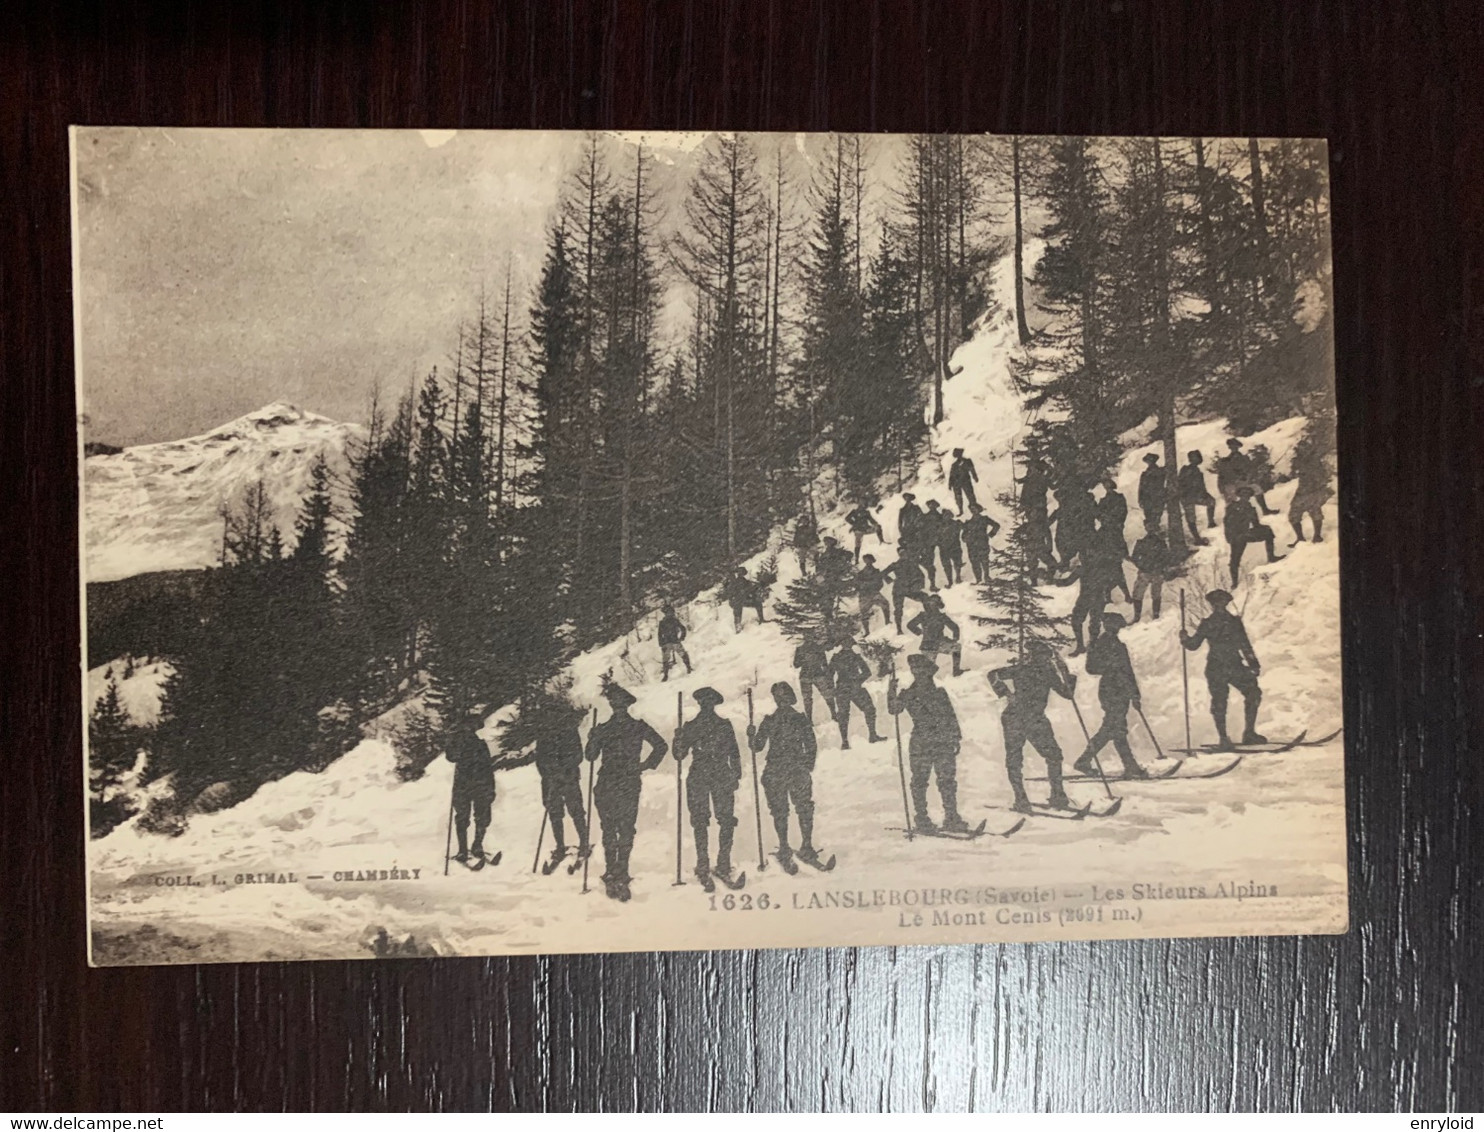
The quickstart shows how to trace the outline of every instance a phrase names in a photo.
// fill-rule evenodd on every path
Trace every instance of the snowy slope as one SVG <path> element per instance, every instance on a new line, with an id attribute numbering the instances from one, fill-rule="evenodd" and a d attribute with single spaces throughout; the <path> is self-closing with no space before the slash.
<path id="1" fill-rule="evenodd" d="M 1340 929 L 1346 916 L 1342 744 L 1252 758 L 1224 778 L 1113 786 L 1126 800 L 1115 818 L 1071 822 L 1034 818 L 1015 837 L 964 843 L 902 837 L 903 799 L 893 743 L 867 744 L 858 714 L 848 752 L 816 704 L 821 749 L 815 779 L 816 841 L 841 860 L 834 874 L 760 872 L 750 775 L 738 793 L 736 864 L 748 869 L 752 911 L 716 909 L 688 874 L 693 861 L 688 822 L 684 834 L 684 887 L 674 882 L 676 781 L 672 761 L 646 776 L 632 861 L 635 900 L 623 906 L 601 896 L 601 853 L 593 858 L 593 893 L 581 895 L 579 877 L 530 871 L 541 814 L 535 768 L 501 772 L 490 843 L 507 851 L 500 868 L 442 876 L 451 767 L 439 759 L 417 783 L 396 780 L 390 747 L 369 739 L 320 775 L 298 774 L 266 786 L 234 809 L 194 818 L 184 837 L 167 840 L 124 826 L 90 847 L 96 956 L 112 963 L 367 955 L 379 929 L 447 954 L 1050 938 L 1154 934 L 1211 934 Z M 1266 674 L 1261 724 L 1273 737 L 1330 731 L 1340 723 L 1336 513 L 1331 501 L 1324 545 L 1306 544 L 1272 567 L 1248 561 L 1236 595 Z M 771 709 L 768 685 L 791 676 L 792 643 L 771 623 L 733 633 L 730 611 L 711 592 L 682 611 L 697 672 L 662 684 L 652 620 L 573 663 L 576 697 L 597 706 L 599 678 L 607 670 L 639 697 L 634 713 L 670 735 L 679 691 L 687 717 L 695 711 L 689 692 L 707 683 L 727 697 L 721 713 L 744 729 L 747 689 L 755 688 L 758 716 Z M 1005 921 L 940 925 L 925 935 L 885 909 L 834 909 L 828 916 L 790 910 L 822 893 L 911 891 L 947 883 L 1023 893 L 1141 882 L 1192 884 L 1262 883 L 1277 892 L 1259 906 L 1226 897 L 1201 900 L 1198 926 L 1167 916 L 1168 903 L 1149 905 L 1149 919 L 1093 923 Z M 933 453 L 904 487 L 945 502 L 948 453 L 960 444 L 977 460 L 982 501 L 1010 485 L 1009 450 L 1023 422 L 1005 363 L 1018 348 L 1011 316 L 990 318 L 954 358 L 964 368 L 944 390 L 948 418 L 934 436 Z M 968 820 L 1010 826 L 998 702 L 986 685 L 985 669 L 1006 659 L 977 649 L 973 588 L 961 585 L 943 593 L 968 642 L 965 675 L 944 678 L 966 735 L 959 763 L 960 806 Z M 1177 583 L 1168 592 L 1163 617 L 1126 630 L 1150 725 L 1164 750 L 1184 744 Z M 1193 621 L 1220 572 L 1220 540 L 1196 555 L 1185 583 Z M 1203 653 L 1190 655 L 1192 739 L 1214 739 L 1201 672 Z M 1081 750 L 1079 723 L 1069 704 L 1054 698 L 1050 716 L 1069 763 Z M 1220 421 L 1182 427 L 1179 446 L 1213 454 L 1225 436 Z M 1303 425 L 1294 419 L 1251 439 L 1284 454 Z M 374 871 L 417 870 L 417 880 L 336 881 L 336 872 Z M 1120 488 L 1132 499 L 1144 449 L 1134 448 L 1119 469 Z M 1158 770 L 1166 766 L 1136 723 L 1132 739 L 1138 759 Z M 1077 690 L 1083 718 L 1096 727 L 1097 695 L 1090 679 Z M 224 883 L 166 888 L 158 876 L 213 876 Z M 237 884 L 233 877 L 293 873 L 290 883 Z M 1102 787 L 1077 784 L 1068 790 L 1079 803 L 1103 798 Z M 868 684 L 890 736 L 883 679 Z M 881 508 L 889 540 L 900 496 L 890 495 Z M 797 569 L 785 550 L 776 595 Z M 845 538 L 840 506 L 823 529 Z M 1272 505 L 1285 509 L 1291 483 L 1269 494 Z M 1069 611 L 1074 590 L 1052 590 L 1053 600 Z M 763 811 L 763 846 L 773 848 L 771 821 Z M 1039 759 L 1027 752 L 1027 775 L 1043 774 Z M 1127 534 L 1140 532 L 1135 508 Z"/>
<path id="2" fill-rule="evenodd" d="M 114 454 L 89 457 L 84 460 L 86 581 L 108 581 L 154 571 L 203 568 L 218 562 L 221 536 L 220 506 L 237 502 L 244 490 L 262 478 L 267 487 L 279 526 L 289 532 L 315 460 L 323 452 L 334 472 L 344 471 L 347 442 L 362 432 L 361 426 L 334 421 L 277 401 L 206 434 L 175 441 L 131 447 Z"/>

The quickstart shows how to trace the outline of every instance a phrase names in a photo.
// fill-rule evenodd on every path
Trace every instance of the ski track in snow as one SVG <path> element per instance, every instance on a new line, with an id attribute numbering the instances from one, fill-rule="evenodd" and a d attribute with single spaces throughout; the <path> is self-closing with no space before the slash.
<path id="1" fill-rule="evenodd" d="M 1084 889 L 1090 884 L 1268 884 L 1282 893 L 1256 909 L 1233 900 L 1203 900 L 1201 934 L 1246 934 L 1255 914 L 1270 926 L 1292 917 L 1340 931 L 1346 919 L 1342 740 L 1277 756 L 1253 755 L 1223 778 L 1112 786 L 1126 800 L 1116 817 L 1073 822 L 1031 819 L 1015 837 L 967 842 L 902 838 L 903 802 L 893 742 L 867 744 L 858 711 L 852 715 L 853 750 L 843 751 L 822 707 L 815 704 L 821 747 L 815 776 L 816 844 L 840 863 L 827 878 L 804 865 L 796 878 L 783 874 L 771 856 L 760 874 L 749 766 L 738 794 L 735 866 L 748 872 L 747 895 L 768 894 L 769 910 L 714 911 L 692 875 L 692 835 L 684 823 L 684 887 L 675 887 L 675 778 L 672 760 L 646 775 L 632 863 L 634 899 L 624 906 L 603 897 L 601 848 L 591 860 L 591 893 L 580 895 L 581 877 L 530 872 L 541 808 L 535 767 L 501 771 L 488 847 L 505 851 L 502 865 L 473 874 L 456 865 L 443 877 L 451 766 L 439 758 L 418 782 L 398 782 L 389 745 L 369 738 L 320 774 L 299 773 L 269 784 L 232 810 L 196 816 L 179 839 L 141 833 L 131 822 L 90 845 L 93 927 L 116 962 L 367 957 L 378 928 L 453 955 L 516 952 L 931 942 L 1163 934 L 1157 925 L 937 927 L 928 938 L 897 929 L 895 911 L 835 910 L 830 916 L 778 915 L 777 906 L 820 891 L 911 889 L 945 884 Z M 1261 548 L 1250 548 L 1236 596 L 1264 670 L 1260 726 L 1273 739 L 1325 733 L 1340 725 L 1337 512 L 1330 500 L 1324 545 L 1302 544 L 1281 563 L 1260 566 Z M 577 697 L 592 705 L 605 670 L 639 697 L 634 712 L 671 737 L 678 689 L 691 716 L 693 689 L 711 684 L 727 698 L 721 709 L 745 741 L 746 689 L 755 682 L 758 719 L 772 707 L 768 684 L 792 677 L 792 645 L 772 622 L 733 633 L 730 611 L 712 590 L 684 609 L 696 674 L 661 683 L 653 615 L 623 638 L 581 656 L 572 665 Z M 1011 485 L 1010 449 L 1024 421 L 1005 363 L 1018 349 L 1010 303 L 954 355 L 962 370 L 945 388 L 946 421 L 935 431 L 931 456 L 904 487 L 950 504 L 945 477 L 952 447 L 963 446 L 979 466 L 979 499 L 1002 520 L 994 496 Z M 984 672 L 1007 658 L 978 650 L 974 588 L 963 583 L 942 593 L 969 644 L 961 677 L 939 676 L 957 707 L 965 738 L 959 761 L 960 808 L 971 823 L 1012 824 L 996 700 Z M 1177 591 L 1187 589 L 1191 627 L 1205 610 L 1204 592 L 1226 583 L 1224 541 L 1217 530 L 1181 579 L 1167 585 L 1162 618 L 1125 629 L 1150 722 L 1164 750 L 1184 745 Z M 300 883 L 165 888 L 157 876 L 231 877 L 264 872 L 297 874 Z M 1192 742 L 1213 740 L 1200 651 L 1189 655 Z M 1148 444 L 1126 451 L 1118 484 L 1130 501 L 1129 543 L 1142 529 L 1134 492 Z M 1069 765 L 1083 747 L 1078 723 L 1066 701 L 1052 697 L 1050 716 Z M 1214 455 L 1225 443 L 1223 421 L 1181 427 L 1178 448 Z M 1292 418 L 1247 440 L 1268 445 L 1281 467 L 1304 425 Z M 421 869 L 419 881 L 335 883 L 335 871 Z M 1292 540 L 1285 520 L 1292 482 L 1268 493 L 1280 549 Z M 1136 715 L 1129 734 L 1139 761 L 1163 769 Z M 1101 719 L 1093 680 L 1083 679 L 1077 695 L 1089 728 Z M 781 551 L 775 598 L 797 570 L 791 550 Z M 1100 784 L 1070 785 L 1075 804 L 1105 799 Z M 841 502 L 821 527 L 847 543 Z M 868 684 L 888 737 L 884 678 Z M 1076 590 L 1051 588 L 1055 613 L 1069 613 Z M 880 511 L 889 539 L 901 497 L 891 493 Z M 1026 775 L 1044 775 L 1043 762 L 1027 749 Z M 763 810 L 764 852 L 772 848 L 771 821 Z M 1215 769 L 1227 756 L 1200 756 L 1201 769 Z M 1008 264 L 998 291 L 1009 295 Z"/>

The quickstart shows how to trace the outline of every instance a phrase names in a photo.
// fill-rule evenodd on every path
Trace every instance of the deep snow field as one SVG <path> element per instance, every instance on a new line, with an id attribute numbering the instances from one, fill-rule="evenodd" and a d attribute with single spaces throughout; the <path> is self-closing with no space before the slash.
<path id="1" fill-rule="evenodd" d="M 850 752 L 816 704 L 820 753 L 815 775 L 816 843 L 839 860 L 834 872 L 785 875 L 771 857 L 760 873 L 750 774 L 738 790 L 735 864 L 749 873 L 745 893 L 706 895 L 695 881 L 688 819 L 684 828 L 684 886 L 674 886 L 676 788 L 672 760 L 646 776 L 632 864 L 634 899 L 619 905 L 602 894 L 600 849 L 593 857 L 590 894 L 562 868 L 546 878 L 531 870 L 541 812 L 535 767 L 500 772 L 488 848 L 504 850 L 501 866 L 473 873 L 456 864 L 443 876 L 451 766 L 439 758 L 418 782 L 399 782 L 388 743 L 369 738 L 322 773 L 290 775 L 227 811 L 196 816 L 179 839 L 146 834 L 129 823 L 89 845 L 94 962 L 123 963 L 369 957 L 378 932 L 425 953 L 468 954 L 1342 931 L 1347 923 L 1342 737 L 1323 747 L 1249 756 L 1222 778 L 1185 778 L 1230 763 L 1230 756 L 1200 755 L 1168 782 L 1112 784 L 1125 801 L 1113 817 L 1069 821 L 1033 816 L 1014 836 L 965 842 L 902 836 L 903 802 L 894 743 L 867 744 L 856 712 Z M 1341 725 L 1336 507 L 1330 500 L 1324 544 L 1303 543 L 1271 567 L 1250 547 L 1235 598 L 1263 667 L 1260 727 L 1273 740 L 1327 734 Z M 771 709 L 770 683 L 793 678 L 792 645 L 771 621 L 734 634 L 729 609 L 711 591 L 681 611 L 696 672 L 662 684 L 653 618 L 572 664 L 575 698 L 600 709 L 599 678 L 606 670 L 639 697 L 634 712 L 669 738 L 675 727 L 676 695 L 710 684 L 724 695 L 723 715 L 745 728 L 747 687 L 756 685 L 758 716 Z M 945 478 L 952 448 L 963 446 L 978 465 L 980 500 L 996 515 L 995 496 L 1012 482 L 1009 453 L 1025 422 L 1005 365 L 1019 348 L 1008 302 L 953 359 L 963 369 L 945 388 L 947 419 L 934 431 L 932 455 L 903 486 L 951 505 Z M 973 585 L 942 592 L 968 643 L 962 677 L 942 673 L 966 735 L 959 761 L 960 807 L 968 820 L 1000 831 L 1012 825 L 999 722 L 985 670 L 1008 659 L 978 650 Z M 1166 591 L 1163 616 L 1125 629 L 1150 724 L 1163 752 L 1185 745 L 1178 592 L 1185 588 L 1193 628 L 1208 589 L 1227 584 L 1220 530 Z M 1212 742 L 1201 651 L 1189 656 L 1191 738 Z M 1142 532 L 1134 491 L 1148 437 L 1131 436 L 1118 481 L 1130 502 L 1129 543 Z M 1068 703 L 1053 696 L 1050 716 L 1069 764 L 1082 750 L 1080 726 Z M 1225 447 L 1222 421 L 1180 428 L 1179 452 L 1200 448 L 1210 460 Z M 1281 470 L 1305 423 L 1295 417 L 1246 440 L 1269 445 Z M 1288 482 L 1268 494 L 1280 551 L 1288 548 Z M 1137 758 L 1156 773 L 1168 768 L 1135 716 L 1130 733 Z M 1093 679 L 1083 679 L 1077 698 L 1089 728 L 1100 719 Z M 843 501 L 831 501 L 823 530 L 846 542 Z M 1071 784 L 1073 801 L 1107 803 L 1101 784 Z M 1049 587 L 1056 613 L 1070 612 L 1076 589 Z M 775 599 L 797 570 L 793 553 L 784 549 Z M 888 540 L 901 497 L 892 493 L 880 509 Z M 337 880 L 334 875 L 384 871 L 417 879 Z M 869 683 L 887 736 L 884 678 Z M 89 524 L 111 502 L 89 484 Z M 1045 775 L 1041 760 L 1027 748 L 1026 775 Z M 284 883 L 235 883 L 240 875 L 268 874 Z M 773 848 L 771 821 L 763 812 L 764 850 Z M 1242 699 L 1233 694 L 1230 715 L 1238 729 Z M 124 682 L 126 703 L 149 698 Z M 157 666 L 134 677 L 158 685 Z"/>

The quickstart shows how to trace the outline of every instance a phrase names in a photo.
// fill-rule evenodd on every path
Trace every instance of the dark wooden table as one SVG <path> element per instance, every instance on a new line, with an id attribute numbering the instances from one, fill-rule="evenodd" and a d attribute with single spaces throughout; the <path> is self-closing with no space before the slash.
<path id="1" fill-rule="evenodd" d="M 1484 906 L 1480 893 L 1480 528 L 1484 262 L 1484 32 L 1477 0 L 1449 2 L 923 2 L 786 0 L 580 3 L 261 3 L 12 4 L 0 18 L 0 347 L 4 366 L 0 727 L 0 1109 L 85 1110 L 384 1108 L 1479 1109 L 1484 1102 Z M 85 966 L 67 133 L 69 123 L 288 126 L 624 127 L 1320 135 L 1332 140 L 1343 526 L 1345 666 L 1353 929 L 1347 937 L 92 970 Z"/>

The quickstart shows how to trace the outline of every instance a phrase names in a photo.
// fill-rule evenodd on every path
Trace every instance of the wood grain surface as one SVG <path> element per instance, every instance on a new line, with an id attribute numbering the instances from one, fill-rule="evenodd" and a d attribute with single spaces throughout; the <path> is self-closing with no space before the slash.
<path id="1" fill-rule="evenodd" d="M 729 3 L 547 0 L 491 5 L 438 3 L 8 5 L 0 20 L 0 445 L 3 491 L 0 719 L 0 1109 L 87 1110 L 510 1108 L 595 1109 L 1479 1109 L 1484 1102 L 1484 902 L 1481 898 L 1480 692 L 1481 298 L 1484 294 L 1484 31 L 1477 1 L 998 3 L 780 0 Z M 622 127 L 1322 135 L 1332 142 L 1341 458 L 1352 929 L 1346 937 L 90 970 L 85 966 L 67 128 L 70 123 L 269 126 Z"/>

